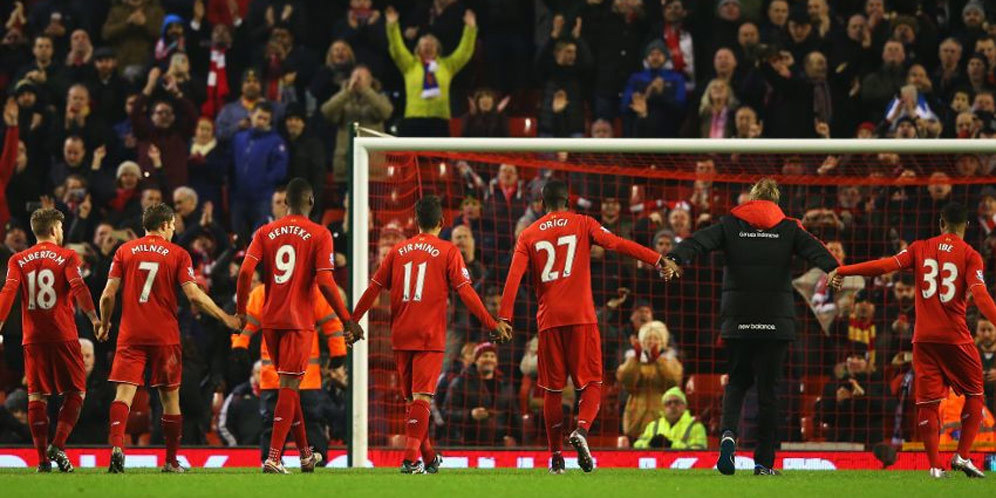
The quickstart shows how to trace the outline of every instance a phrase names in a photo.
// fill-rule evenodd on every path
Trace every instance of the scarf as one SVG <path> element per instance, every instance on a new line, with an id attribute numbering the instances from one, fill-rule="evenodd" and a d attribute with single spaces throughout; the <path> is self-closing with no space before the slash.
<path id="1" fill-rule="evenodd" d="M 272 102 L 279 102 L 282 79 L 284 74 L 283 63 L 276 55 L 272 55 L 269 59 L 265 73 L 264 86 L 264 94 L 266 99 Z"/>
<path id="2" fill-rule="evenodd" d="M 830 123 L 832 118 L 831 96 L 828 83 L 822 82 L 814 83 L 814 90 L 813 111 L 816 118 L 825 123 Z"/>
<path id="3" fill-rule="evenodd" d="M 983 230 L 986 236 L 990 235 L 996 227 L 996 215 L 991 215 L 987 216 L 981 215 L 979 217 L 979 222 L 980 226 Z"/>
<path id="4" fill-rule="evenodd" d="M 226 50 L 223 48 L 211 48 L 209 71 L 207 78 L 207 97 L 202 105 L 201 111 L 202 115 L 213 119 L 225 103 L 229 94 L 229 88 L 226 64 Z"/>
<path id="5" fill-rule="evenodd" d="M 123 211 L 128 202 L 136 195 L 137 189 L 129 189 L 117 188 L 115 197 L 108 202 L 108 206 L 113 210 L 119 212 Z"/>
<path id="6" fill-rule="evenodd" d="M 681 34 L 679 29 L 677 29 L 672 25 L 665 26 L 664 35 L 664 40 L 670 52 L 673 69 L 678 72 L 684 73 L 685 69 L 685 63 L 680 45 L 680 40 Z"/>
<path id="7" fill-rule="evenodd" d="M 203 145 L 192 142 L 190 150 L 190 156 L 196 156 L 205 157 L 216 147 L 217 143 L 216 139 L 212 139 L 211 141 Z"/>
<path id="8" fill-rule="evenodd" d="M 441 96 L 441 93 L 436 76 L 436 72 L 438 69 L 438 64 L 435 59 L 427 61 L 423 61 L 424 77 L 422 87 L 421 98 L 425 99 L 429 99 Z"/>

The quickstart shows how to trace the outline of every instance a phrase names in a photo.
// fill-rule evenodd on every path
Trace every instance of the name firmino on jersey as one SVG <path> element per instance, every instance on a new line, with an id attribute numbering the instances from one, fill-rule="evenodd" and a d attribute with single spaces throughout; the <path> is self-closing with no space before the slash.
<path id="1" fill-rule="evenodd" d="M 429 253 L 433 257 L 437 257 L 440 255 L 440 251 L 435 247 L 428 243 L 420 242 L 421 243 L 408 244 L 398 249 L 398 255 L 404 255 L 409 252 L 414 250 L 418 250 Z"/>
<path id="2" fill-rule="evenodd" d="M 53 251 L 46 250 L 26 254 L 23 258 L 18 261 L 19 266 L 22 267 L 29 262 L 41 259 L 50 259 L 55 261 L 60 265 L 65 264 L 65 258 Z"/>
<path id="3" fill-rule="evenodd" d="M 304 240 L 309 240 L 313 235 L 301 227 L 297 226 L 282 226 L 273 229 L 267 234 L 268 238 L 272 240 L 281 235 L 296 235 L 300 237 Z"/>

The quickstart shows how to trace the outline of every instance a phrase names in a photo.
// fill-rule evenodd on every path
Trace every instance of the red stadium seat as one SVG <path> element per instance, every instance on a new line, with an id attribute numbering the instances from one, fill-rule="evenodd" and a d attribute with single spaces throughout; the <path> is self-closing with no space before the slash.
<path id="1" fill-rule="evenodd" d="M 529 116 L 524 117 L 509 117 L 509 136 L 518 138 L 529 137 L 536 137 L 538 132 L 536 117 Z"/>
<path id="2" fill-rule="evenodd" d="M 126 427 L 126 435 L 130 438 L 125 440 L 137 446 L 147 446 L 149 443 L 151 427 L 151 410 L 148 391 L 143 387 L 139 387 L 136 392 L 131 405 Z"/>

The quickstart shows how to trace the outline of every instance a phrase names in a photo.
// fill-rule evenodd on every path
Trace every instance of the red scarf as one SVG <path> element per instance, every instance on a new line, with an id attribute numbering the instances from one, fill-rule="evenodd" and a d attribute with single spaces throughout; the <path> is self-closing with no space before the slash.
<path id="1" fill-rule="evenodd" d="M 210 62 L 209 71 L 207 79 L 207 97 L 204 102 L 201 109 L 201 114 L 206 117 L 213 119 L 225 103 L 230 90 L 229 88 L 226 65 L 226 51 L 222 48 L 212 48 L 210 58 Z"/>
<path id="2" fill-rule="evenodd" d="M 113 210 L 118 212 L 123 211 L 128 202 L 136 195 L 138 189 L 127 189 L 117 188 L 115 197 L 109 201 L 108 205 Z"/>
<path id="3" fill-rule="evenodd" d="M 685 69 L 685 63 L 680 45 L 680 30 L 671 25 L 667 25 L 664 30 L 664 40 L 669 50 L 675 72 L 683 73 Z"/>

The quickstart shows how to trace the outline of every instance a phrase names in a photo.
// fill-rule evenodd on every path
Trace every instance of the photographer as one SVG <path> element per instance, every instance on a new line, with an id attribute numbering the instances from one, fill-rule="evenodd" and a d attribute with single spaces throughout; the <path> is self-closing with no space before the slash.
<path id="1" fill-rule="evenodd" d="M 868 354 L 855 349 L 846 353 L 844 362 L 834 368 L 833 380 L 824 386 L 822 396 L 816 406 L 819 422 L 828 426 L 826 437 L 829 441 L 842 442 L 877 442 L 882 439 L 883 415 L 887 412 L 882 405 L 885 399 L 885 386 L 881 376 L 872 367 L 868 359 Z"/>

